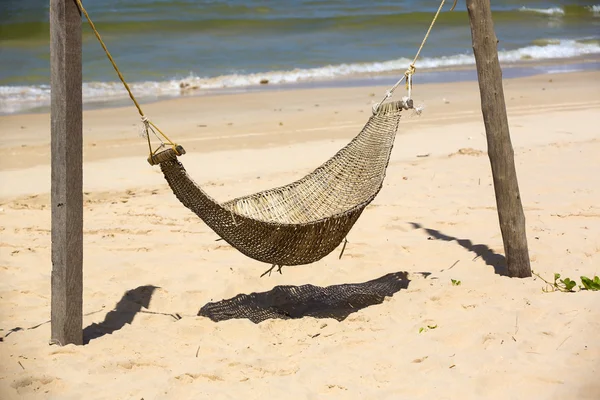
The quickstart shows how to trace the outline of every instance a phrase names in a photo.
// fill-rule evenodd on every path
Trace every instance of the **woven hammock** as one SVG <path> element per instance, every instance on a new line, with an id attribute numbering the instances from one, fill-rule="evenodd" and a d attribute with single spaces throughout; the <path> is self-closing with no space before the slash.
<path id="1" fill-rule="evenodd" d="M 445 2 L 441 0 L 439 7 L 412 62 L 402 78 L 389 89 L 362 130 L 352 141 L 329 160 L 305 177 L 288 185 L 268 190 L 222 203 L 215 201 L 191 179 L 177 157 L 185 153 L 184 149 L 170 140 L 157 126 L 146 117 L 130 89 L 80 0 L 75 0 L 79 8 L 84 15 L 142 118 L 150 152 L 149 161 L 151 165 L 159 164 L 166 179 L 177 198 L 188 208 L 195 213 L 224 240 L 248 257 L 270 264 L 280 267 L 285 266 L 308 264 L 319 260 L 333 251 L 345 238 L 367 205 L 371 203 L 381 189 L 389 160 L 402 110 L 412 108 L 411 92 L 413 76 L 417 59 Z M 408 94 L 406 100 L 383 104 L 405 78 Z M 151 148 L 150 132 L 163 137 L 172 148 L 158 153 Z M 451 10 L 457 5 L 455 0 Z"/>
<path id="2" fill-rule="evenodd" d="M 412 106 L 412 102 L 398 101 L 380 105 L 357 136 L 330 159 L 304 178 L 287 185 L 221 203 L 214 200 L 191 179 L 178 159 L 175 149 L 169 149 L 155 155 L 149 161 L 153 164 L 159 164 L 169 185 L 179 201 L 197 215 L 226 242 L 250 258 L 280 267 L 307 264 L 317 261 L 329 254 L 343 241 L 367 205 L 376 197 L 382 186 L 402 111 Z"/>

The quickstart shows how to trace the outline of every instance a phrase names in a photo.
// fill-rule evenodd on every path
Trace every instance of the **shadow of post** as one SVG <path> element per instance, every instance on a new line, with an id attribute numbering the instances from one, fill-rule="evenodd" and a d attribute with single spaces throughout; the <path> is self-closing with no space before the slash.
<path id="1" fill-rule="evenodd" d="M 148 308 L 150 303 L 151 298 L 154 292 L 158 287 L 150 285 L 144 285 L 125 292 L 121 299 L 113 310 L 107 313 L 104 320 L 100 324 L 93 323 L 85 328 L 83 331 L 84 344 L 88 344 L 90 341 L 112 333 L 131 323 L 136 315 L 144 308 Z"/>
<path id="2" fill-rule="evenodd" d="M 246 294 L 239 294 L 233 298 L 212 303 L 208 303 L 201 308 L 197 315 L 207 317 L 216 322 L 232 319 L 248 319 L 254 323 L 258 323 L 268 319 L 294 319 L 308 316 L 316 318 L 333 318 L 339 321 L 343 320 L 353 313 L 369 306 L 382 303 L 384 299 L 403 289 L 407 288 L 410 282 L 407 272 L 395 272 L 367 282 L 355 284 L 343 284 L 324 287 L 313 286 L 309 284 L 298 286 L 276 286 L 271 290 L 266 292 Z M 421 273 L 426 277 L 429 273 Z"/>
<path id="3" fill-rule="evenodd" d="M 496 274 L 503 276 L 507 276 L 506 260 L 504 256 L 495 252 L 486 245 L 482 244 L 474 244 L 470 239 L 461 239 L 441 233 L 440 231 L 423 227 L 420 223 L 410 222 L 411 226 L 415 229 L 421 229 L 423 230 L 432 237 L 439 240 L 448 241 L 455 241 L 464 248 L 476 254 L 477 256 L 482 258 L 486 264 L 493 267 Z"/>

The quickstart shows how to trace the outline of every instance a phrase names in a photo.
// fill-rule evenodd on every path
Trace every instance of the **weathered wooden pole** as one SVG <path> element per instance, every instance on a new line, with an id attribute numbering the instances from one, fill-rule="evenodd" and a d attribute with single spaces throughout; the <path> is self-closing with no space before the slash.
<path id="1" fill-rule="evenodd" d="M 82 333 L 83 237 L 82 150 L 82 76 L 81 19 L 79 8 L 74 0 L 50 0 L 50 48 L 51 80 L 51 236 L 52 243 L 51 254 L 52 267 L 51 284 L 51 343 L 62 345 L 83 343 Z"/>
<path id="2" fill-rule="evenodd" d="M 498 41 L 495 34 L 489 0 L 466 0 L 470 23 L 473 47 L 476 63 L 479 83 L 482 111 L 486 132 L 488 151 L 492 172 L 500 226 L 503 239 L 507 265 L 507 272 L 509 277 L 531 277 L 531 271 L 526 234 L 525 219 L 520 196 L 514 158 L 514 153 L 511 141 L 502 83 L 502 72 L 498 58 L 497 45 Z"/>

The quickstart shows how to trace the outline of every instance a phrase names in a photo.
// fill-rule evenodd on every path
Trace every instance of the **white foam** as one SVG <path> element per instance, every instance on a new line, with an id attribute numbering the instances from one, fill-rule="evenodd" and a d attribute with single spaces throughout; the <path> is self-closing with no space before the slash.
<path id="1" fill-rule="evenodd" d="M 586 8 L 592 12 L 595 16 L 600 16 L 600 5 L 593 5 L 591 6 L 587 6 Z"/>
<path id="2" fill-rule="evenodd" d="M 277 84 L 303 82 L 330 79 L 358 74 L 373 74 L 398 71 L 403 72 L 412 61 L 406 58 L 381 62 L 332 65 L 318 68 L 306 69 L 297 69 L 290 71 L 277 71 L 247 75 L 241 74 L 226 75 L 213 78 L 190 77 L 181 81 L 186 85 L 200 89 L 211 89 L 244 87 L 258 85 L 261 80 L 266 80 L 271 84 Z M 499 58 L 501 62 L 513 62 L 525 60 L 535 60 L 569 58 L 590 54 L 600 54 L 600 46 L 593 43 L 582 43 L 572 40 L 557 40 L 550 40 L 549 45 L 539 46 L 528 46 L 523 48 L 499 52 Z M 474 64 L 474 57 L 470 54 L 459 54 L 459 55 L 430 58 L 422 58 L 417 64 L 418 69 L 425 68 L 450 67 Z"/>
<path id="3" fill-rule="evenodd" d="M 38 86 L 0 86 L 0 113 L 8 114 L 23 111 L 21 110 L 32 109 L 49 104 L 50 96 L 50 87 L 47 85 L 40 85 Z"/>
<path id="4" fill-rule="evenodd" d="M 0 86 L 0 114 L 9 114 L 46 107 L 50 105 L 50 85 L 36 85 L 34 86 Z M 121 82 L 85 82 L 82 87 L 83 99 L 84 103 L 93 102 L 100 102 L 115 101 L 127 98 L 127 94 Z M 130 83 L 129 85 L 136 97 L 143 98 L 156 98 L 162 96 L 174 96 L 179 94 L 180 90 L 178 81 L 172 81 L 156 82 L 148 81 L 150 82 Z"/>
<path id="5" fill-rule="evenodd" d="M 549 15 L 564 15 L 565 11 L 561 8 L 557 7 L 548 8 L 546 9 L 532 8 L 524 7 L 524 6 L 519 9 L 519 11 L 526 12 L 542 14 Z"/>
<path id="6" fill-rule="evenodd" d="M 548 74 L 556 74 L 573 72 L 577 72 L 577 69 L 573 68 L 558 68 L 556 69 L 549 69 L 545 71 Z"/>
<path id="7" fill-rule="evenodd" d="M 535 60 L 554 59 L 571 58 L 585 55 L 596 54 L 600 54 L 600 45 L 593 43 L 583 43 L 573 40 L 561 40 L 557 43 L 551 40 L 550 44 L 543 46 L 529 46 L 514 50 L 498 52 L 500 61 L 508 62 L 512 62 L 529 59 Z"/>
<path id="8" fill-rule="evenodd" d="M 198 90 L 239 89 L 260 85 L 261 81 L 268 80 L 269 85 L 330 80 L 360 74 L 378 74 L 388 72 L 402 74 L 411 62 L 407 57 L 383 62 L 332 65 L 316 68 L 248 74 L 239 73 L 213 77 L 200 77 L 192 76 L 182 79 L 174 79 L 157 82 L 152 81 L 131 83 L 130 87 L 138 99 L 155 99 L 159 97 L 177 96 L 186 91 L 179 87 L 198 89 L 191 91 L 198 93 Z M 573 40 L 548 39 L 547 45 L 534 45 L 512 50 L 499 51 L 500 62 L 508 63 L 526 60 L 560 59 L 600 53 L 600 46 L 596 43 L 584 43 Z M 47 107 L 50 103 L 50 89 L 48 85 L 36 86 L 0 86 L 0 113 L 8 114 L 30 110 L 40 107 Z M 127 99 L 127 93 L 120 82 L 90 82 L 83 85 L 83 103 L 114 101 Z M 459 54 L 457 55 L 434 58 L 422 58 L 417 64 L 417 69 L 424 69 L 440 67 L 450 67 L 475 64 L 473 54 Z"/>

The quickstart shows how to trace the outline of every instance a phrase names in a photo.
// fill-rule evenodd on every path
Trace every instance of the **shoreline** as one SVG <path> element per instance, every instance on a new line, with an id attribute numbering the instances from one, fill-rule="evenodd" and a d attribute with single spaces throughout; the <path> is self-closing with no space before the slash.
<path id="1" fill-rule="evenodd" d="M 181 161 L 185 163 L 207 158 L 214 159 L 213 165 L 219 166 L 219 156 L 234 162 L 240 151 L 259 163 L 261 157 L 247 152 L 260 152 L 275 148 L 285 150 L 293 146 L 321 143 L 332 152 L 342 146 L 358 132 L 367 120 L 373 103 L 377 102 L 388 87 L 383 86 L 331 88 L 313 88 L 233 94 L 222 96 L 192 96 L 145 104 L 144 111 L 165 133 L 187 150 Z M 0 146 L 5 155 L 0 163 L 0 181 L 4 182 L 0 199 L 34 193 L 37 187 L 46 187 L 50 161 L 50 116 L 46 113 L 0 116 L 0 124 L 4 129 L 4 139 Z M 141 125 L 137 111 L 133 106 L 116 108 L 106 108 L 84 111 L 84 168 L 112 168 L 111 165 L 135 165 L 135 169 L 151 180 L 158 171 L 146 163 L 147 149 L 138 133 Z M 537 75 L 503 80 L 509 118 L 539 113 L 543 110 L 554 110 L 558 113 L 600 107 L 597 86 L 588 82 L 600 82 L 600 71 L 560 73 L 560 79 L 547 75 Z M 412 89 L 415 106 L 425 106 L 423 113 L 418 116 L 408 113 L 401 123 L 401 134 L 437 127 L 481 123 L 478 85 L 476 81 L 418 84 Z M 27 189 L 7 189 L 19 186 L 19 181 L 28 181 Z M 402 85 L 393 98 L 399 98 L 405 93 Z M 322 153 L 323 162 L 328 153 Z"/>
<path id="2" fill-rule="evenodd" d="M 135 96 L 141 104 L 151 104 L 168 100 L 191 97 L 218 96 L 225 96 L 246 93 L 258 93 L 266 91 L 284 91 L 314 88 L 325 89 L 363 87 L 393 85 L 403 74 L 404 70 L 396 70 L 376 73 L 355 73 L 339 77 L 301 80 L 296 82 L 257 84 L 232 88 L 206 89 L 190 87 L 182 87 L 179 94 L 174 94 L 154 96 Z M 589 55 L 560 59 L 525 60 L 517 62 L 501 63 L 505 79 L 518 78 L 539 75 L 600 70 L 600 55 Z M 415 76 L 415 84 L 444 83 L 450 83 L 477 80 L 475 64 L 420 68 L 417 62 L 417 72 Z M 84 100 L 83 107 L 84 111 L 125 107 L 132 103 L 123 87 L 123 96 L 113 100 Z M 0 113 L 0 117 L 13 115 L 36 114 L 48 113 L 50 109 L 49 104 L 22 111 L 10 113 Z M 181 78 L 182 86 L 187 78 Z"/>

